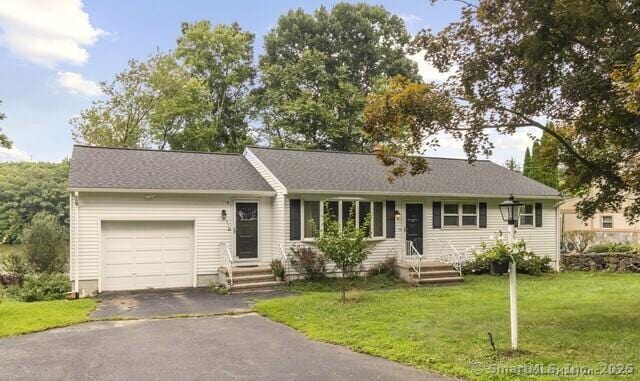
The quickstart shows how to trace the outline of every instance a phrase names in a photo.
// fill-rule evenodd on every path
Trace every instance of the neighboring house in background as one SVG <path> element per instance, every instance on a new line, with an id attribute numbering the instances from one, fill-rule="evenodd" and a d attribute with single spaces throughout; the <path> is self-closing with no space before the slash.
<path id="1" fill-rule="evenodd" d="M 585 220 L 578 218 L 575 207 L 576 203 L 580 201 L 580 198 L 572 198 L 563 202 L 560 206 L 562 232 L 581 230 L 585 230 L 594 232 L 596 238 L 596 242 L 607 241 L 625 243 L 640 243 L 640 224 L 629 224 L 624 216 L 623 212 L 615 211 L 597 212 L 591 217 Z M 595 193 L 595 190 L 590 191 Z"/>
<path id="2" fill-rule="evenodd" d="M 268 265 L 273 258 L 280 258 L 293 245 L 312 244 L 314 234 L 313 223 L 322 223 L 325 208 L 340 221 L 347 220 L 352 209 L 359 224 L 368 213 L 372 215 L 370 232 L 373 251 L 365 263 L 367 267 L 390 256 L 403 260 L 413 247 L 429 261 L 438 261 L 445 251 L 455 249 L 462 252 L 485 241 L 492 235 L 507 228 L 497 205 L 511 194 L 525 204 L 517 236 L 526 240 L 530 250 L 558 261 L 560 244 L 557 206 L 560 196 L 557 191 L 487 160 L 481 160 L 471 164 L 459 159 L 429 158 L 431 171 L 422 175 L 402 177 L 393 183 L 387 182 L 387 170 L 373 154 L 293 150 L 248 147 L 242 154 L 229 154 L 123 149 L 75 146 L 71 162 L 69 189 L 71 193 L 71 276 L 75 289 L 88 294 L 96 291 L 203 286 L 219 279 L 220 266 L 229 267 Z"/>

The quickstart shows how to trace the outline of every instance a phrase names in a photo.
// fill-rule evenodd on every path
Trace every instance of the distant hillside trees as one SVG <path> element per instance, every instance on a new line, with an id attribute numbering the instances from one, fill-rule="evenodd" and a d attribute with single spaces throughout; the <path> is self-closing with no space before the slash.
<path id="1" fill-rule="evenodd" d="M 49 163 L 0 163 L 0 243 L 19 243 L 21 239 L 21 234 L 25 226 L 29 224 L 34 216 L 40 212 L 52 215 L 59 224 L 68 225 L 68 197 L 67 186 L 69 167 L 69 162 L 65 161 L 57 164 Z"/>
<path id="2" fill-rule="evenodd" d="M 0 147 L 10 148 L 12 147 L 12 143 L 6 135 L 2 133 L 2 131 L 0 128 Z M 5 119 L 6 117 L 6 115 L 5 114 L 0 112 L 0 121 Z M 1 104 L 1 100 L 0 102 Z"/>

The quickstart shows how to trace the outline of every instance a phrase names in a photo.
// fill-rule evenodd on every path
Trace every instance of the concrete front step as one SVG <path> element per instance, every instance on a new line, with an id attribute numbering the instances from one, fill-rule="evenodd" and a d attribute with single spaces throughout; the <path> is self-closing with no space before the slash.
<path id="1" fill-rule="evenodd" d="M 233 280 L 234 284 L 241 284 L 261 282 L 270 281 L 274 281 L 275 279 L 274 275 L 270 272 L 265 274 L 249 275 L 239 274 L 233 273 Z"/>
<path id="2" fill-rule="evenodd" d="M 464 278 L 459 276 L 453 277 L 444 277 L 430 278 L 414 279 L 414 283 L 422 285 L 444 285 L 455 284 L 464 282 Z"/>
<path id="3" fill-rule="evenodd" d="M 431 270 L 435 271 L 444 270 L 448 270 L 453 268 L 451 264 L 446 263 L 442 262 L 428 261 L 424 261 L 420 263 L 421 272 L 423 272 Z M 400 261 L 397 265 L 399 267 L 407 270 L 410 272 L 415 272 L 412 264 L 407 262 Z"/>
<path id="4" fill-rule="evenodd" d="M 426 271 L 421 269 L 420 277 L 423 279 L 428 278 L 433 278 L 454 277 L 458 277 L 459 273 L 455 270 L 451 269 L 452 270 L 426 270 Z M 419 274 L 415 272 L 410 273 L 414 279 L 418 278 Z"/>
<path id="5" fill-rule="evenodd" d="M 232 269 L 233 277 L 247 276 L 252 275 L 259 275 L 272 274 L 270 266 L 258 266 L 236 267 L 234 266 Z M 222 267 L 218 271 L 226 274 L 228 273 L 226 268 Z"/>
<path id="6" fill-rule="evenodd" d="M 234 280 L 234 285 L 230 289 L 231 292 L 254 291 L 262 291 L 273 290 L 275 287 L 286 284 L 284 281 L 277 281 L 268 281 L 238 284 Z"/>

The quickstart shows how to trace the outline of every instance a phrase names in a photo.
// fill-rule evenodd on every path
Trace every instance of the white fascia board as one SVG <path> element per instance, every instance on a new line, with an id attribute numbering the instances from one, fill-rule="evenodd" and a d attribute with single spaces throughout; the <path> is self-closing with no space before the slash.
<path id="1" fill-rule="evenodd" d="M 276 195 L 276 191 L 256 191 L 234 190 L 188 190 L 166 189 L 141 189 L 119 188 L 68 188 L 68 192 L 87 192 L 110 193 L 143 193 L 166 194 L 219 194 L 238 195 L 261 196 L 268 196 L 272 197 Z"/>
<path id="2" fill-rule="evenodd" d="M 448 193 L 432 193 L 410 192 L 395 192 L 373 191 L 351 191 L 329 190 L 290 189 L 289 194 L 334 194 L 357 195 L 397 196 L 418 197 L 446 197 L 469 198 L 509 198 L 512 194 L 497 194 L 493 195 L 481 194 L 470 194 Z M 561 200 L 562 196 L 523 195 L 513 194 L 514 198 L 542 200 L 540 199 Z"/>

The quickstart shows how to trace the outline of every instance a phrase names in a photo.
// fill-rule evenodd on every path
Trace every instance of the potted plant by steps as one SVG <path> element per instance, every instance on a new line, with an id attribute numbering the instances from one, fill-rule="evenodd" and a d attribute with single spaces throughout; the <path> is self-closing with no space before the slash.
<path id="1" fill-rule="evenodd" d="M 490 262 L 490 268 L 491 274 L 497 275 L 498 274 L 504 274 L 508 272 L 509 264 L 511 257 L 511 249 L 509 245 L 505 243 L 501 240 L 496 240 L 493 247 L 486 249 L 486 254 L 487 258 Z"/>
<path id="2" fill-rule="evenodd" d="M 285 269 L 283 264 L 281 260 L 279 259 L 272 259 L 271 264 L 271 270 L 277 281 L 281 281 L 284 280 L 285 273 Z"/>

